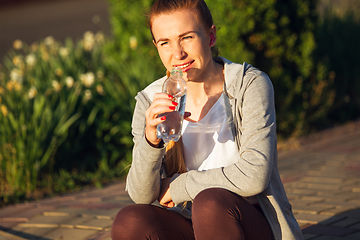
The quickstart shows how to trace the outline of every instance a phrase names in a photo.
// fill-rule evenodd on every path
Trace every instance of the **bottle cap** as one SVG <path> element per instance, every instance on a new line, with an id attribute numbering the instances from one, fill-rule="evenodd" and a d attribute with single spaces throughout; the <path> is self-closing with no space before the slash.
<path id="1" fill-rule="evenodd" d="M 178 74 L 180 74 L 181 77 L 183 74 L 182 69 L 178 67 L 174 67 L 171 72 L 171 75 Z"/>

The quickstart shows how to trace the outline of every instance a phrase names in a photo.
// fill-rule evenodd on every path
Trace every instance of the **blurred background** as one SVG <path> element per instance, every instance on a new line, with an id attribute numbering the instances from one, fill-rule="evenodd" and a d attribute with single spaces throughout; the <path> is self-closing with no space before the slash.
<path id="1" fill-rule="evenodd" d="M 132 112 L 135 104 L 134 96 L 149 83 L 164 75 L 165 71 L 152 44 L 145 15 L 155 0 L 122 1 L 118 0 L 0 0 L 0 206 L 76 190 L 85 186 L 98 186 L 121 179 L 126 173 L 130 165 L 132 144 L 131 125 Z M 360 2 L 356 0 L 206 0 L 218 29 L 218 47 L 221 55 L 235 62 L 247 62 L 267 73 L 274 84 L 277 115 L 278 137 L 281 143 L 341 124 L 358 120 L 360 116 Z"/>

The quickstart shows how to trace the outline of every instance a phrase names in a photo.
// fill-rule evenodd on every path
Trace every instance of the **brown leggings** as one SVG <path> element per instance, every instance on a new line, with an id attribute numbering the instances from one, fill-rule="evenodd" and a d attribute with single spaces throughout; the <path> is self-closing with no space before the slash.
<path id="1" fill-rule="evenodd" d="M 253 206 L 240 196 L 224 189 L 216 188 L 211 188 L 203 191 L 197 195 L 193 202 L 192 209 L 192 221 L 186 219 L 177 213 L 156 206 L 139 204 L 130 205 L 120 210 L 115 218 L 112 226 L 111 235 L 113 240 L 152 240 L 156 239 L 165 240 L 191 240 L 195 239 L 200 240 L 223 239 L 230 240 L 234 239 L 241 240 L 273 240 L 271 229 L 266 219 L 259 208 Z"/>

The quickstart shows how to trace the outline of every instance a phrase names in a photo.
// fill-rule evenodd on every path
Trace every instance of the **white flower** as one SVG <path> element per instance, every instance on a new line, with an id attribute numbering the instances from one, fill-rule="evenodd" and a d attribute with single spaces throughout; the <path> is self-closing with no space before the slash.
<path id="1" fill-rule="evenodd" d="M 29 99 L 33 99 L 37 94 L 37 91 L 35 87 L 33 86 L 32 86 L 29 91 L 28 93 L 28 97 Z"/>
<path id="2" fill-rule="evenodd" d="M 22 49 L 23 45 L 22 41 L 18 39 L 13 42 L 13 47 L 15 50 L 19 50 Z"/>
<path id="3" fill-rule="evenodd" d="M 84 85 L 89 88 L 90 87 L 94 84 L 95 80 L 95 76 L 94 73 L 90 72 L 89 72 L 85 74 L 81 74 L 79 77 L 83 85 Z"/>
<path id="4" fill-rule="evenodd" d="M 49 36 L 44 39 L 44 44 L 47 46 L 52 46 L 55 42 L 54 38 L 51 36 Z"/>
<path id="5" fill-rule="evenodd" d="M 60 47 L 59 52 L 59 54 L 63 57 L 65 57 L 69 55 L 69 51 L 68 48 L 64 47 Z"/>
<path id="6" fill-rule="evenodd" d="M 27 65 L 31 68 L 32 67 L 36 64 L 36 57 L 34 53 L 30 53 L 30 54 L 26 56 L 26 60 L 25 60 Z"/>
<path id="7" fill-rule="evenodd" d="M 68 78 L 67 76 L 65 80 L 67 88 L 71 88 L 72 87 L 74 83 L 74 79 L 70 76 L 68 76 Z"/>
<path id="8" fill-rule="evenodd" d="M 138 44 L 137 39 L 135 36 L 131 36 L 129 40 L 130 46 L 130 48 L 134 50 L 135 49 L 136 49 Z"/>
<path id="9" fill-rule="evenodd" d="M 83 102 L 86 103 L 92 98 L 92 94 L 90 90 L 88 89 L 84 91 L 84 95 Z"/>
<path id="10" fill-rule="evenodd" d="M 85 50 L 87 51 L 91 51 L 93 48 L 95 43 L 94 34 L 90 31 L 86 31 L 88 32 L 85 32 L 83 40 L 83 45 Z"/>
<path id="11" fill-rule="evenodd" d="M 59 92 L 61 90 L 61 86 L 59 82 L 55 80 L 53 80 L 52 83 L 53 88 L 55 92 Z"/>
<path id="12" fill-rule="evenodd" d="M 23 72 L 22 74 L 21 70 L 17 69 L 13 69 L 10 74 L 10 76 L 11 80 L 16 82 L 20 84 L 24 83 L 23 82 Z"/>

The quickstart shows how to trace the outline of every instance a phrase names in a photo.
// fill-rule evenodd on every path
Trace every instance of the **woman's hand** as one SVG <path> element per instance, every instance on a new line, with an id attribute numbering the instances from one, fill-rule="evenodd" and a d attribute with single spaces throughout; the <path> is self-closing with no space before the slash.
<path id="1" fill-rule="evenodd" d="M 160 204 L 161 205 L 166 208 L 170 208 L 175 206 L 175 205 L 171 198 L 170 191 L 170 187 L 171 178 L 164 178 L 162 181 L 162 186 L 160 191 L 160 195 L 158 200 Z"/>
<path id="2" fill-rule="evenodd" d="M 152 103 L 146 111 L 145 114 L 146 119 L 145 136 L 147 140 L 152 146 L 157 147 L 159 144 L 161 140 L 157 137 L 156 130 L 157 125 L 166 120 L 166 116 L 158 117 L 162 113 L 174 111 L 177 104 L 177 103 L 172 101 L 173 97 L 172 96 L 165 93 L 157 93 L 155 95 Z"/>

